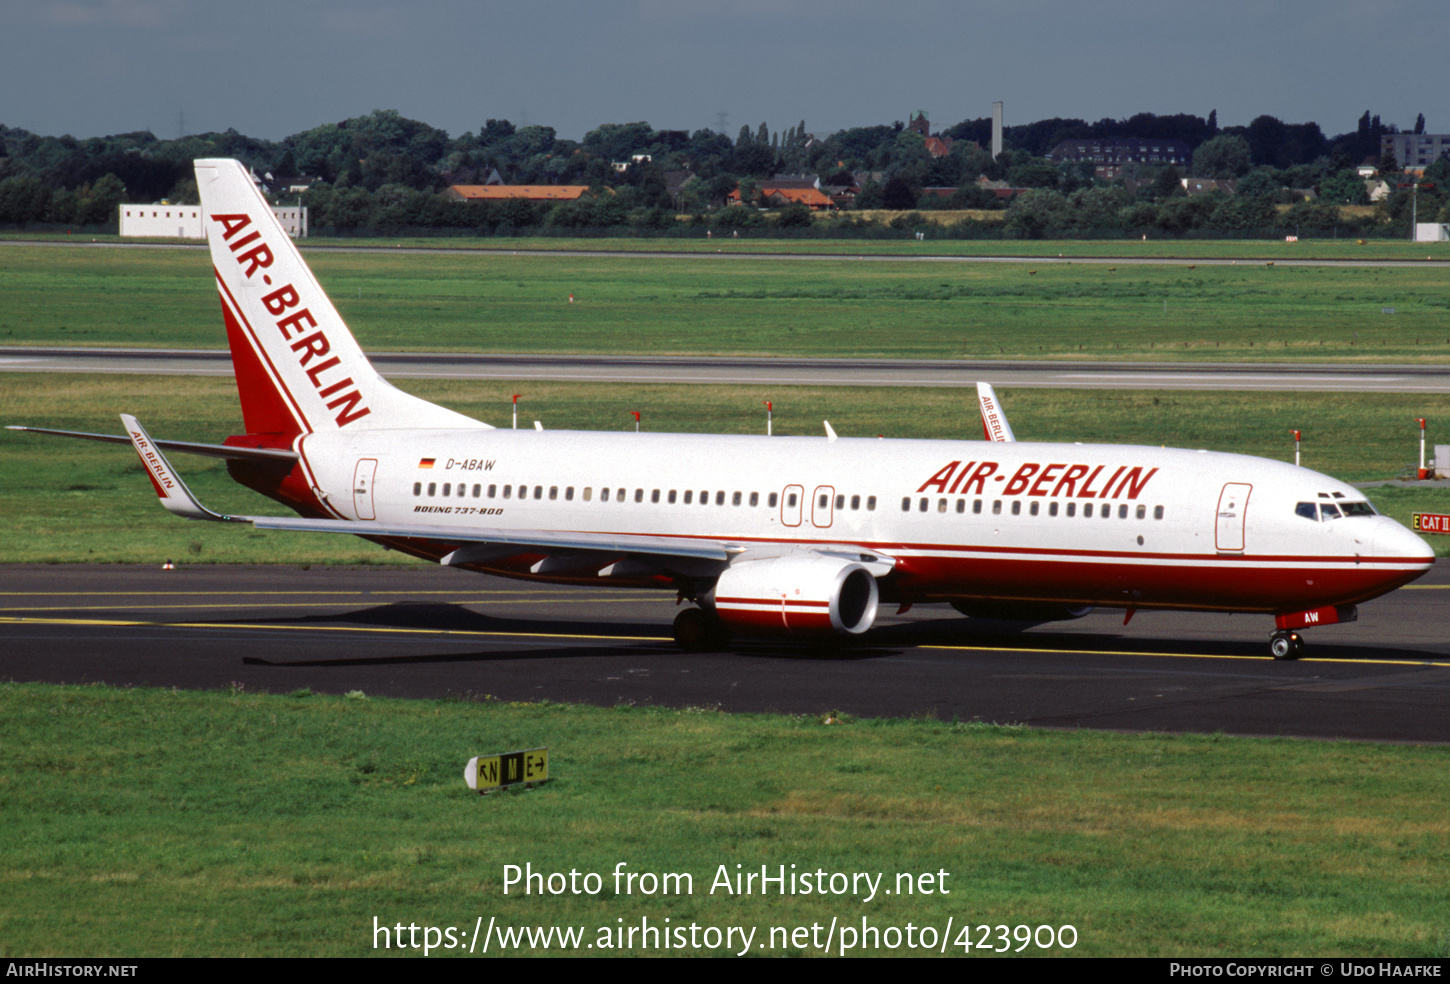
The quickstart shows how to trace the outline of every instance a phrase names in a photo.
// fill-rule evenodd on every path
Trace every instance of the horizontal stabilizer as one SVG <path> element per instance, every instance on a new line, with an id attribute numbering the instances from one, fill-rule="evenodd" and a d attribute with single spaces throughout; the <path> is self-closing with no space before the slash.
<path id="1" fill-rule="evenodd" d="M 164 451 L 184 453 L 235 460 L 264 461 L 287 463 L 297 462 L 299 456 L 296 452 L 285 449 L 253 448 L 169 440 L 152 440 L 153 445 Z M 133 441 L 130 435 L 113 435 L 70 431 L 15 425 L 9 425 L 6 429 L 35 433 L 84 439 L 117 444 L 130 445 Z"/>

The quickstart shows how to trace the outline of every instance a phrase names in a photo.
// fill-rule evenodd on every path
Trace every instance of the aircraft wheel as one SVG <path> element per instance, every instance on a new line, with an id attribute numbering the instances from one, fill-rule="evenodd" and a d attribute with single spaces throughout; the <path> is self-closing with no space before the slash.
<path id="1" fill-rule="evenodd" d="M 1270 647 L 1270 653 L 1275 660 L 1289 661 L 1299 659 L 1306 649 L 1303 640 L 1297 633 L 1286 631 L 1277 631 L 1271 636 Z"/>
<path id="2" fill-rule="evenodd" d="M 728 630 L 720 620 L 697 608 L 687 608 L 679 613 L 673 623 L 673 634 L 675 642 L 686 652 L 704 652 L 718 650 L 727 645 L 730 637 Z"/>

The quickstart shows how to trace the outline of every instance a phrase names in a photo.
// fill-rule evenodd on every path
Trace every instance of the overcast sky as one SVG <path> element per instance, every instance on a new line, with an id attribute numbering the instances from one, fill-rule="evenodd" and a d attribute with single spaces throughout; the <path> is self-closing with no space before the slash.
<path id="1" fill-rule="evenodd" d="M 782 131 L 803 119 L 814 134 L 905 119 L 923 109 L 936 128 L 989 114 L 993 100 L 1003 100 L 1008 125 L 1049 117 L 1122 118 L 1139 112 L 1217 114 L 1220 125 L 1240 125 L 1263 113 L 1291 122 L 1317 121 L 1328 135 L 1350 131 L 1366 109 L 1407 130 L 1422 111 L 1431 132 L 1450 132 L 1442 66 L 1450 41 L 1448 0 L 1225 0 L 1192 4 L 1169 0 L 891 0 L 537 0 L 507 3 L 455 0 L 259 0 L 231 4 L 196 0 L 0 0 L 0 123 L 47 135 L 93 136 L 148 129 L 161 138 L 228 128 L 269 140 L 379 109 L 393 109 L 457 135 L 492 117 L 555 127 L 561 137 L 578 139 L 600 123 L 644 120 L 660 129 L 721 129 L 733 137 L 743 123 Z"/>

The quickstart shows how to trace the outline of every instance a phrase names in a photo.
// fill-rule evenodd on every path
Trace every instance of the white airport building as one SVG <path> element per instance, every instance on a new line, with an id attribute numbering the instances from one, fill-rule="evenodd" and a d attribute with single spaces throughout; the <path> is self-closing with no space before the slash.
<path id="1" fill-rule="evenodd" d="M 207 236 L 202 207 L 198 205 L 159 204 L 120 204 L 119 209 L 119 234 L 123 237 L 164 237 L 205 240 Z M 294 238 L 307 238 L 307 209 L 301 206 L 285 207 L 274 206 L 273 211 L 285 230 Z"/>

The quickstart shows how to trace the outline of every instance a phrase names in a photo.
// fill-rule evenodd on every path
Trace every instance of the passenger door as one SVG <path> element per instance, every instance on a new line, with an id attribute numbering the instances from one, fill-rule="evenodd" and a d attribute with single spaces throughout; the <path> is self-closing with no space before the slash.
<path id="1" fill-rule="evenodd" d="M 1245 548 L 1245 528 L 1246 510 L 1252 486 L 1248 484 L 1236 483 L 1227 483 L 1223 487 L 1219 498 L 1216 521 L 1216 547 L 1219 552 L 1242 552 Z"/>

